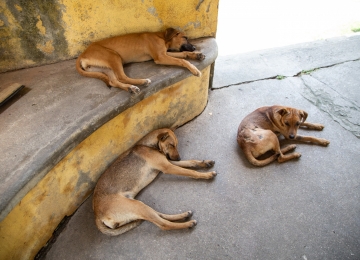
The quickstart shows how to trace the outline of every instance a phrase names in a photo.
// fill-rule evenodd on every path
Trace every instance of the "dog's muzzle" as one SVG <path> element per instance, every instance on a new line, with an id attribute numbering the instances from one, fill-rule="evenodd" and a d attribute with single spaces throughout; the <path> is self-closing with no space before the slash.
<path id="1" fill-rule="evenodd" d="M 181 159 L 181 157 L 179 155 L 173 158 L 171 158 L 169 154 L 166 154 L 167 159 L 173 161 L 180 161 Z"/>
<path id="2" fill-rule="evenodd" d="M 181 45 L 180 49 L 181 53 L 183 51 L 189 51 L 191 52 L 196 50 L 196 47 L 193 45 L 189 43 L 187 43 L 182 45 Z"/>

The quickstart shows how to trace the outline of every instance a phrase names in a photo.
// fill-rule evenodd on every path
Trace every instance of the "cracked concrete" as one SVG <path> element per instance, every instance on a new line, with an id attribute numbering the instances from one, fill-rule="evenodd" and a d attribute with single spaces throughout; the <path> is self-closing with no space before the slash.
<path id="1" fill-rule="evenodd" d="M 266 51 L 260 51 L 251 53 L 219 57 L 216 62 L 216 72 L 214 77 L 213 88 L 214 90 L 266 80 L 277 79 L 284 79 L 290 77 L 300 77 L 303 83 L 306 87 L 303 96 L 315 105 L 328 114 L 345 129 L 353 133 L 356 137 L 360 138 L 360 115 L 359 100 L 353 100 L 353 96 L 359 96 L 360 60 L 359 36 L 342 37 L 291 46 L 284 48 L 279 48 Z M 345 85 L 347 91 L 344 93 L 339 93 L 336 86 L 339 82 L 339 78 L 347 79 L 341 83 Z"/>
<path id="2" fill-rule="evenodd" d="M 359 84 L 360 72 L 360 60 L 350 62 L 346 62 L 338 65 L 315 71 L 309 75 L 305 75 L 301 77 L 302 81 L 306 87 L 306 90 L 301 94 L 320 109 L 328 114 L 345 129 L 353 133 L 358 138 L 360 138 L 360 100 L 354 97 L 360 97 L 360 88 Z M 338 85 L 342 83 L 342 87 Z M 346 91 L 342 91 L 345 87 Z"/>
<path id="3" fill-rule="evenodd" d="M 90 198 L 74 214 L 47 254 L 45 259 L 253 259 L 360 259 L 360 157 L 359 142 L 360 62 L 360 35 L 349 38 L 341 38 L 240 55 L 218 58 L 215 67 L 214 89 L 210 92 L 208 105 L 200 116 L 176 130 L 179 141 L 179 151 L 183 159 L 212 159 L 216 161 L 214 169 L 219 173 L 213 181 L 204 181 L 162 174 L 136 198 L 161 212 L 172 214 L 192 209 L 198 225 L 191 230 L 163 231 L 149 222 L 145 222 L 135 229 L 116 237 L 103 236 L 96 228 Z M 296 150 L 302 154 L 302 158 L 281 164 L 275 162 L 260 169 L 249 164 L 236 142 L 237 129 L 240 121 L 257 107 L 278 104 L 301 108 L 309 113 L 307 121 L 326 125 L 323 131 L 298 130 L 302 133 L 328 139 L 332 143 L 327 147 L 298 143 Z M 313 70 L 315 67 L 320 69 L 296 76 L 299 72 Z M 274 79 L 278 75 L 287 75 L 283 80 Z"/>
<path id="4" fill-rule="evenodd" d="M 323 68 L 350 61 L 360 60 L 359 36 L 352 37 L 342 37 L 295 45 L 283 48 L 277 48 L 266 51 L 259 51 L 248 53 L 235 55 L 219 56 L 216 62 L 216 72 L 213 83 L 213 88 L 221 88 L 225 86 L 237 85 L 243 83 L 249 83 L 255 81 L 274 78 L 279 75 L 287 77 L 291 77 L 297 75 L 303 71 L 310 71 L 319 68 Z"/>

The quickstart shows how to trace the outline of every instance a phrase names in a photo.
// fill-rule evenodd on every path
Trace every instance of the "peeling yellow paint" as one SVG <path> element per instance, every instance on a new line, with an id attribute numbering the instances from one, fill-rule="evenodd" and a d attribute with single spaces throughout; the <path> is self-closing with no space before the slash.
<path id="1" fill-rule="evenodd" d="M 51 40 L 48 41 L 44 44 L 46 45 L 39 44 L 41 43 L 37 44 L 37 48 L 43 52 L 50 54 L 51 53 L 54 51 L 53 41 Z"/>
<path id="2" fill-rule="evenodd" d="M 207 103 L 208 91 L 208 83 L 210 72 L 210 66 L 202 71 L 202 78 L 192 76 L 162 90 L 145 99 L 121 113 L 98 129 L 76 147 L 65 157 L 31 190 L 0 224 L 0 259 L 32 259 L 50 238 L 53 232 L 64 216 L 71 215 L 88 196 L 100 175 L 117 156 L 125 151 L 147 133 L 157 128 L 175 125 L 181 125 L 191 120 L 202 112 Z"/>
<path id="3" fill-rule="evenodd" d="M 22 7 L 17 4 L 14 5 L 16 9 L 20 12 L 22 11 Z"/>
<path id="4" fill-rule="evenodd" d="M 2 48 L 12 54 L 0 61 L 0 72 L 19 68 L 28 67 L 33 64 L 25 61 L 33 59 L 36 64 L 52 63 L 56 61 L 74 58 L 87 47 L 89 43 L 94 41 L 112 36 L 130 33 L 147 31 L 151 32 L 164 30 L 170 26 L 184 31 L 191 38 L 196 38 L 216 35 L 218 6 L 219 0 L 189 0 L 185 1 L 173 0 L 148 0 L 136 1 L 120 0 L 116 1 L 60 0 L 52 1 L 54 7 L 47 13 L 42 9 L 29 8 L 31 1 L 21 1 L 13 6 L 16 8 L 9 9 L 5 1 L 0 0 L 0 10 L 4 10 L 3 27 L 7 29 L 0 31 L 0 37 L 5 38 L 1 35 L 5 32 L 6 38 L 16 40 L 16 45 L 5 44 Z M 37 56 L 32 56 L 48 38 L 55 39 L 53 49 L 45 48 L 44 52 L 54 54 L 37 60 Z M 59 19 L 52 23 L 50 28 L 44 26 L 45 19 Z M 29 45 L 24 44 L 28 36 L 36 42 Z M 20 24 L 26 20 L 34 23 Z M 36 30 L 31 31 L 32 27 Z"/>
<path id="5" fill-rule="evenodd" d="M 36 26 L 42 35 L 45 35 L 46 33 L 46 29 L 43 25 L 40 15 L 37 16 L 38 22 L 37 21 Z"/>
<path id="6" fill-rule="evenodd" d="M 21 39 L 17 33 L 20 27 L 18 22 L 7 7 L 5 1 L 0 1 L 0 8 L 3 20 L 3 21 L 7 21 L 6 25 L 4 24 L 0 31 L 0 38 L 5 40 L 2 45 L 2 50 L 9 55 L 9 61 L 2 56 L 0 60 L 0 71 L 8 68 L 12 68 L 18 64 L 22 64 L 24 63 L 28 65 L 31 63 L 24 62 L 24 52 L 21 46 Z"/>
<path id="7" fill-rule="evenodd" d="M 65 34 L 66 39 L 68 40 L 70 55 L 75 56 L 85 48 L 90 42 L 112 36 L 125 34 L 132 32 L 157 31 L 164 30 L 169 27 L 174 27 L 183 30 L 191 38 L 197 38 L 207 36 L 216 36 L 217 16 L 218 1 L 208 0 L 204 0 L 200 6 L 198 0 L 179 1 L 177 0 L 148 0 L 133 2 L 135 1 L 111 1 L 106 4 L 98 1 L 82 1 L 62 0 L 62 4 L 67 7 L 63 12 L 63 18 L 67 28 Z"/>

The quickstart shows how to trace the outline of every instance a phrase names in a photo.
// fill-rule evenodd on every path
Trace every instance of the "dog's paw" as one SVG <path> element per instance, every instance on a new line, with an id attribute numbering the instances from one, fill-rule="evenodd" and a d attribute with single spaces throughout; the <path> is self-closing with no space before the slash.
<path id="1" fill-rule="evenodd" d="M 211 178 L 215 178 L 213 177 L 217 176 L 217 172 L 216 171 L 212 171 L 211 173 L 210 171 L 211 177 Z"/>
<path id="2" fill-rule="evenodd" d="M 296 149 L 296 145 L 294 144 L 292 144 L 285 147 L 286 148 L 281 149 L 281 152 L 284 154 L 295 149 Z"/>
<path id="3" fill-rule="evenodd" d="M 324 129 L 324 125 L 315 123 L 314 125 L 313 123 L 313 129 L 316 130 L 323 130 Z"/>
<path id="4" fill-rule="evenodd" d="M 191 211 L 186 212 L 188 213 L 187 218 L 189 218 L 193 216 L 193 212 Z"/>
<path id="5" fill-rule="evenodd" d="M 301 157 L 301 153 L 293 153 L 292 156 L 293 154 L 294 158 L 300 158 Z"/>
<path id="6" fill-rule="evenodd" d="M 324 146 L 328 146 L 330 143 L 331 142 L 327 140 L 322 138 L 319 138 L 319 144 Z"/>
<path id="7" fill-rule="evenodd" d="M 187 67 L 194 76 L 201 77 L 202 75 L 202 73 L 198 70 L 196 66 L 190 63 L 189 62 L 189 66 Z"/>
<path id="8" fill-rule="evenodd" d="M 200 77 L 202 76 L 202 74 L 198 69 L 194 74 L 195 76 Z"/>
<path id="9" fill-rule="evenodd" d="M 201 53 L 197 53 L 196 59 L 201 61 L 204 60 L 206 56 L 205 55 Z"/>
<path id="10" fill-rule="evenodd" d="M 190 222 L 190 224 L 189 228 L 192 228 L 196 226 L 197 225 L 197 221 L 196 220 L 192 220 L 188 222 Z"/>
<path id="11" fill-rule="evenodd" d="M 216 161 L 210 160 L 205 160 L 201 161 L 203 162 L 205 168 L 210 168 L 214 166 L 215 162 Z"/>
<path id="12" fill-rule="evenodd" d="M 128 89 L 129 92 L 133 94 L 135 94 L 140 93 L 140 89 L 137 87 L 133 85 L 131 85 Z"/>
<path id="13" fill-rule="evenodd" d="M 144 87 L 146 87 L 150 85 L 151 84 L 151 80 L 150 79 L 146 79 L 144 80 L 145 82 L 143 84 Z"/>

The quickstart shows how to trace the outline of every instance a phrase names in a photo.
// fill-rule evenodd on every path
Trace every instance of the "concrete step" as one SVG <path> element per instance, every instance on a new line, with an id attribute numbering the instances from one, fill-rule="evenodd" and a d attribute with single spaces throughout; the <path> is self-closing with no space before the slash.
<path id="1" fill-rule="evenodd" d="M 75 60 L 65 61 L 60 63 L 0 74 L 0 82 L 4 85 L 9 85 L 15 82 L 26 86 L 23 90 L 0 108 L 0 166 L 0 213 L 0 259 L 32 258 L 48 240 L 64 216 L 72 214 L 91 192 L 99 176 L 118 154 L 126 150 L 147 133 L 156 128 L 183 124 L 201 113 L 206 106 L 209 86 L 211 78 L 211 67 L 217 56 L 217 46 L 214 38 L 202 38 L 191 41 L 207 57 L 202 61 L 189 61 L 202 71 L 202 77 L 195 77 L 185 68 L 157 65 L 152 61 L 127 65 L 124 70 L 128 76 L 135 78 L 149 78 L 152 82 L 150 86 L 141 88 L 140 94 L 133 95 L 119 89 L 110 89 L 100 80 L 80 76 L 75 69 Z"/>

